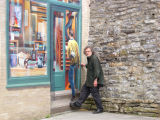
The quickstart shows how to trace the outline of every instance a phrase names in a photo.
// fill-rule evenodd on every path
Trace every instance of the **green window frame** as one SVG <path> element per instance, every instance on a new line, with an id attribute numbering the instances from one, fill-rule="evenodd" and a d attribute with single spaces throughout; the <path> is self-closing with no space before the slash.
<path id="1" fill-rule="evenodd" d="M 10 74 L 10 64 L 9 47 L 9 0 L 7 0 L 6 19 L 6 48 L 7 70 L 6 68 L 7 76 L 7 88 L 11 88 L 22 87 L 33 86 L 50 85 L 50 78 L 51 80 L 50 69 L 51 69 L 50 66 L 50 47 L 49 49 L 50 43 L 50 31 L 48 25 L 49 27 L 48 21 L 50 21 L 50 5 L 53 4 L 59 6 L 61 6 L 69 8 L 78 9 L 79 11 L 80 16 L 79 17 L 79 29 L 77 30 L 79 34 L 79 38 L 78 44 L 80 45 L 79 47 L 81 48 L 81 33 L 82 29 L 81 25 L 82 13 L 82 8 L 81 10 L 82 4 L 82 0 L 80 0 L 80 5 L 78 5 L 70 3 L 65 3 L 60 1 L 54 0 L 34 0 L 37 1 L 47 3 L 47 47 L 47 75 L 36 76 L 32 76 L 16 77 L 11 77 Z M 78 81 L 80 81 L 81 77 L 81 72 L 79 68 L 78 73 Z M 80 50 L 80 56 L 81 56 L 81 49 Z M 81 57 L 80 57 L 80 61 L 81 61 Z M 77 87 L 80 88 L 80 87 L 81 86 Z"/>

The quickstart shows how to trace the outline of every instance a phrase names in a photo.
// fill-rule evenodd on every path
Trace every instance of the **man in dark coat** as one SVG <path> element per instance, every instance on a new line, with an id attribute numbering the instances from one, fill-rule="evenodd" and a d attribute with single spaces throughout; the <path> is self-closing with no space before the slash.
<path id="1" fill-rule="evenodd" d="M 70 107 L 73 108 L 80 108 L 80 107 L 85 100 L 86 100 L 90 93 L 91 93 L 91 96 L 92 94 L 94 100 L 97 107 L 97 110 L 93 112 L 94 114 L 98 113 L 102 113 L 103 111 L 102 102 L 100 98 L 99 92 L 99 88 L 103 86 L 104 77 L 101 65 L 99 60 L 97 56 L 95 55 L 94 54 L 92 47 L 88 46 L 84 49 L 84 53 L 87 57 L 87 62 L 89 63 L 85 64 L 87 65 L 81 64 L 82 67 L 86 66 L 87 70 L 87 77 L 85 83 L 82 88 L 80 94 L 80 96 L 77 101 L 76 101 L 72 103 L 70 103 Z"/>

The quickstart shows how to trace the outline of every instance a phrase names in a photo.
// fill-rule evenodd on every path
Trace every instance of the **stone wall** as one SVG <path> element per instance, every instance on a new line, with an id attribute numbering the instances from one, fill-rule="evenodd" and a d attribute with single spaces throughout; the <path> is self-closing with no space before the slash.
<path id="1" fill-rule="evenodd" d="M 151 101 L 156 107 L 157 105 L 156 111 L 158 110 L 160 114 L 160 50 L 160 0 L 90 0 L 90 16 L 89 37 L 88 44 L 96 46 L 94 47 L 100 57 L 104 72 L 105 78 L 105 86 L 102 91 L 102 97 L 111 99 L 111 104 L 113 99 L 122 101 L 124 100 L 128 102 L 123 104 L 127 106 L 129 101 L 131 103 L 138 100 L 138 107 L 143 107 L 145 112 L 145 109 L 152 108 L 152 104 L 150 107 L 150 103 L 144 102 L 145 101 Z M 136 113 L 136 109 L 134 112 L 134 107 L 136 107 L 136 104 L 132 104 L 127 110 Z M 121 111 L 122 107 L 120 107 L 118 111 Z M 105 105 L 108 106 L 108 101 Z M 152 110 L 149 112 L 152 113 Z"/>
<path id="2" fill-rule="evenodd" d="M 111 98 L 102 98 L 102 102 L 104 110 L 104 111 L 109 112 L 121 113 L 128 114 L 134 114 L 146 116 L 156 117 L 160 117 L 160 105 L 155 102 L 152 100 L 137 100 L 139 99 L 135 100 L 129 99 Z M 93 100 L 93 98 L 89 97 L 91 98 L 88 98 L 86 102 L 83 104 L 82 108 L 84 108 L 90 110 L 95 110 L 96 108 L 96 106 Z"/>

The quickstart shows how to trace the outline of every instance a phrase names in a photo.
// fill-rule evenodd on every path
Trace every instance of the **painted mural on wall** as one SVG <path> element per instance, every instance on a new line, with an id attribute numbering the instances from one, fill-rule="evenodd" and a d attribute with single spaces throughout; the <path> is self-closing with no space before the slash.
<path id="1" fill-rule="evenodd" d="M 9 44 L 10 64 L 10 76 L 12 77 L 31 76 L 46 75 L 47 73 L 46 65 L 47 61 L 47 50 L 46 52 L 47 43 L 46 45 L 47 39 L 47 23 L 45 17 L 46 19 L 46 10 L 47 4 L 42 3 L 40 2 L 36 2 L 32 0 L 10 0 L 9 15 Z"/>
<path id="2" fill-rule="evenodd" d="M 79 47 L 77 41 L 77 13 L 73 11 L 66 11 L 66 18 L 67 22 L 66 20 L 65 31 L 65 39 L 67 44 L 66 46 L 66 50 L 67 58 L 70 62 L 69 63 L 69 71 L 67 71 L 68 77 L 69 84 L 68 84 L 72 91 L 72 96 L 75 96 L 75 81 L 76 83 L 75 75 L 76 77 L 75 73 L 79 65 L 80 59 L 79 51 Z"/>
<path id="3" fill-rule="evenodd" d="M 9 42 L 10 72 L 10 76 L 13 77 L 38 76 L 43 75 L 47 75 L 47 14 L 47 3 L 38 2 L 34 0 L 10 0 L 10 5 L 9 28 L 10 26 L 9 33 Z M 78 12 L 66 10 L 65 12 L 54 11 L 53 16 L 53 39 L 53 48 L 51 51 L 53 54 L 53 61 L 49 64 L 53 64 L 53 71 L 58 72 L 65 71 L 65 89 L 69 89 L 72 88 L 72 92 L 74 95 L 74 88 L 76 73 L 78 67 L 79 61 L 79 47 L 77 41 L 77 24 Z M 73 0 L 71 1 L 62 1 L 65 2 L 78 2 Z"/>
<path id="4" fill-rule="evenodd" d="M 65 70 L 65 74 L 66 78 L 65 83 L 65 89 L 73 88 L 72 89 L 74 92 L 74 88 L 75 72 L 77 67 L 79 63 L 79 49 L 77 41 L 76 27 L 77 19 L 77 13 L 75 12 L 66 10 L 66 20 L 65 27 L 63 27 L 64 21 L 64 16 L 62 12 L 54 12 L 54 17 L 55 15 L 54 21 L 53 32 L 54 40 L 53 47 L 54 45 L 53 53 L 55 53 L 53 60 L 54 60 L 53 62 L 54 64 L 53 69 L 55 72 L 59 72 Z M 65 31 L 65 38 L 63 38 L 63 31 Z M 63 45 L 63 42 L 65 42 L 65 45 Z M 65 28 L 65 30 L 62 29 Z M 64 50 L 65 52 L 62 51 Z M 72 32 L 72 36 L 71 34 Z M 64 54 L 66 55 L 63 55 Z"/>

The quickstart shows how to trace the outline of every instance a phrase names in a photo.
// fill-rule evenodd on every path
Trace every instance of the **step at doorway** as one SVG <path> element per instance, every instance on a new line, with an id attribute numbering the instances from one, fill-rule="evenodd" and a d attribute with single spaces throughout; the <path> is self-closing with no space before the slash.
<path id="1" fill-rule="evenodd" d="M 72 94 L 71 96 L 71 90 L 63 90 L 65 91 L 61 91 L 51 92 L 51 113 L 52 115 L 57 113 L 66 112 L 64 111 L 69 111 L 71 110 L 69 106 Z M 76 90 L 76 98 L 80 97 L 79 96 L 79 92 L 80 91 Z"/>

